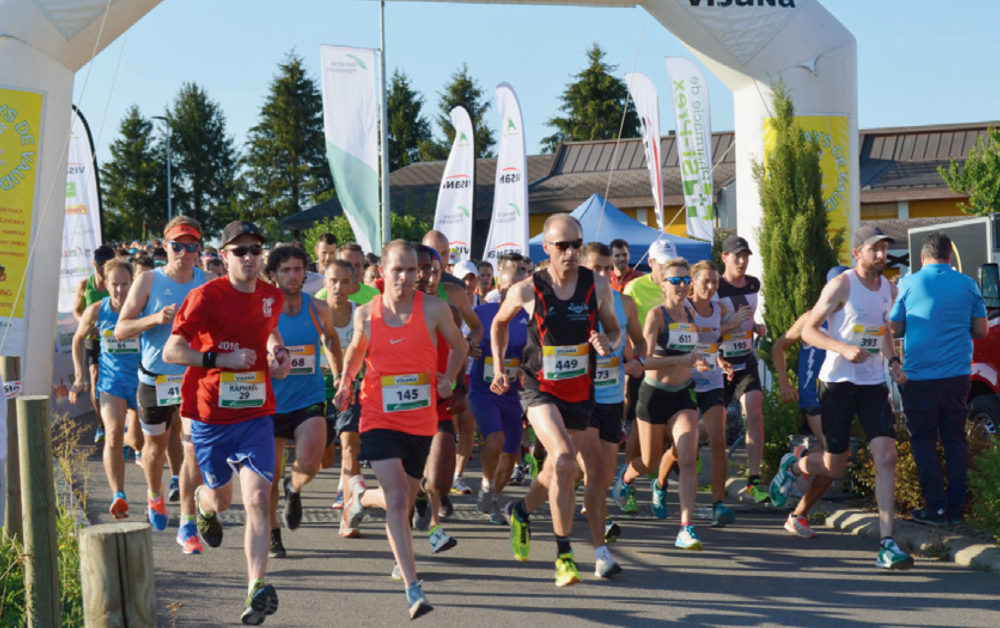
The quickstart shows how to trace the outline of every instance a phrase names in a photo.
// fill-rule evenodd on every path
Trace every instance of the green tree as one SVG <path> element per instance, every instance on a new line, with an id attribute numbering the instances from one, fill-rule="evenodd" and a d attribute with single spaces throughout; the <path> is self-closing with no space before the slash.
<path id="1" fill-rule="evenodd" d="M 241 216 L 254 221 L 273 240 L 280 240 L 287 231 L 280 226 L 280 219 L 301 211 L 333 195 L 333 184 L 325 153 L 321 95 L 315 81 L 307 74 L 302 58 L 291 52 L 279 65 L 259 114 L 259 122 L 249 130 L 244 155 L 240 162 L 243 167 L 239 204 Z"/>
<path id="2" fill-rule="evenodd" d="M 633 103 L 628 97 L 628 88 L 624 80 L 615 76 L 616 66 L 604 62 L 605 53 L 595 41 L 587 53 L 589 65 L 575 76 L 576 81 L 568 84 L 562 96 L 561 110 L 566 117 L 557 116 L 548 120 L 547 125 L 556 129 L 556 133 L 541 140 L 544 149 L 552 153 L 561 141 L 585 141 L 617 138 L 621 127 L 623 138 L 640 137 L 640 122 Z M 621 126 L 622 114 L 627 105 L 624 126 Z"/>
<path id="3" fill-rule="evenodd" d="M 969 204 L 959 202 L 958 206 L 964 213 L 981 216 L 986 216 L 1000 210 L 1000 128 L 989 127 L 986 135 L 980 135 L 964 163 L 957 160 L 952 161 L 947 169 L 940 165 L 938 171 L 951 191 L 969 196 Z"/>
<path id="4" fill-rule="evenodd" d="M 152 121 L 142 116 L 138 107 L 134 104 L 127 111 L 119 127 L 120 137 L 114 140 L 110 147 L 111 159 L 102 166 L 100 181 L 105 212 L 105 240 L 110 241 L 129 240 L 142 237 L 147 228 L 155 232 L 160 232 L 167 219 L 165 188 L 165 163 L 160 157 L 154 142 Z"/>
<path id="5" fill-rule="evenodd" d="M 389 168 L 390 172 L 420 160 L 420 145 L 432 139 L 430 123 L 421 113 L 423 98 L 411 88 L 409 77 L 403 72 L 397 69 L 393 73 L 387 96 L 387 113 Z"/>
<path id="6" fill-rule="evenodd" d="M 236 211 L 237 169 L 238 157 L 233 138 L 227 134 L 225 117 L 219 105 L 210 99 L 205 91 L 194 83 L 184 83 L 172 106 L 166 113 L 171 129 L 171 158 L 173 173 L 174 214 L 184 213 L 200 221 L 207 238 L 217 234 L 223 226 L 238 215 Z"/>
<path id="7" fill-rule="evenodd" d="M 314 251 L 316 242 L 322 234 L 330 232 L 335 235 L 341 244 L 357 240 L 346 216 L 340 215 L 318 221 L 303 233 L 303 244 L 308 252 Z M 431 220 L 410 215 L 404 215 L 392 213 L 390 217 L 391 230 L 393 239 L 403 239 L 413 242 L 420 242 L 424 234 L 432 228 L 433 224 Z M 375 250 L 375 255 L 381 254 L 379 250 Z"/>
<path id="8" fill-rule="evenodd" d="M 775 146 L 762 163 L 754 163 L 754 177 L 758 184 L 763 214 L 762 226 L 758 233 L 763 269 L 764 318 L 770 338 L 775 338 L 786 331 L 799 316 L 813 306 L 823 288 L 827 271 L 839 263 L 837 251 L 844 235 L 838 231 L 832 242 L 828 232 L 829 223 L 821 192 L 820 149 L 816 142 L 797 126 L 794 119 L 794 107 L 787 89 L 782 82 L 774 87 L 774 125 L 776 133 Z M 797 365 L 797 347 L 787 363 Z M 769 350 L 760 352 L 769 361 Z"/>
<path id="9" fill-rule="evenodd" d="M 446 140 L 439 142 L 428 140 L 420 145 L 421 159 L 426 161 L 447 159 L 454 136 L 454 132 L 449 113 L 456 106 L 463 106 L 468 112 L 473 125 L 476 158 L 495 156 L 491 148 L 496 144 L 493 132 L 489 124 L 484 118 L 490 106 L 490 100 L 484 100 L 481 87 L 469 73 L 467 64 L 463 64 L 450 78 L 450 81 L 439 95 L 437 123 Z"/>

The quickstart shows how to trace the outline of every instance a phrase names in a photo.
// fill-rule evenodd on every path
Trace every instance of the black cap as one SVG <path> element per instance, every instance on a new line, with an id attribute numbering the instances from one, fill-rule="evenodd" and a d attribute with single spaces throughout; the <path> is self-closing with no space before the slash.
<path id="1" fill-rule="evenodd" d="M 853 240 L 853 244 L 854 248 L 861 248 L 862 246 L 871 245 L 883 240 L 893 242 L 892 238 L 884 234 L 884 232 L 876 227 L 867 225 L 860 228 L 854 233 Z"/>
<path id="2" fill-rule="evenodd" d="M 722 251 L 725 253 L 729 253 L 733 254 L 745 251 L 752 254 L 751 250 L 746 239 L 736 235 L 734 235 L 725 239 L 722 246 Z"/>
<path id="3" fill-rule="evenodd" d="M 102 245 L 93 250 L 93 260 L 95 264 L 103 264 L 112 259 L 116 256 L 114 249 L 106 245 Z"/>
<path id="4" fill-rule="evenodd" d="M 221 240 L 221 246 L 225 247 L 234 240 L 243 235 L 251 235 L 257 237 L 262 243 L 266 240 L 260 233 L 255 225 L 247 221 L 237 220 L 229 223 L 224 228 Z"/>

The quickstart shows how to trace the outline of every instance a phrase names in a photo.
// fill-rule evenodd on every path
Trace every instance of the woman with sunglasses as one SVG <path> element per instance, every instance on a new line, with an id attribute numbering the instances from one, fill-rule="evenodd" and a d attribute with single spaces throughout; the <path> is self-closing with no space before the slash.
<path id="1" fill-rule="evenodd" d="M 615 500 L 623 508 L 634 488 L 630 485 L 640 475 L 658 471 L 668 437 L 673 440 L 680 468 L 679 495 L 681 507 L 681 527 L 674 545 L 682 549 L 701 550 L 702 546 L 692 524 L 697 481 L 696 462 L 698 439 L 698 418 L 697 405 L 691 397 L 691 368 L 707 371 L 710 366 L 695 351 L 698 341 L 698 332 L 687 303 L 691 280 L 688 262 L 682 258 L 673 258 L 661 264 L 661 286 L 664 296 L 664 303 L 648 312 L 644 328 L 644 338 L 651 351 L 645 358 L 646 374 L 639 391 L 636 412 L 641 454 L 629 461 L 616 481 Z M 665 515 L 666 491 L 659 479 L 653 483 L 653 510 Z"/>

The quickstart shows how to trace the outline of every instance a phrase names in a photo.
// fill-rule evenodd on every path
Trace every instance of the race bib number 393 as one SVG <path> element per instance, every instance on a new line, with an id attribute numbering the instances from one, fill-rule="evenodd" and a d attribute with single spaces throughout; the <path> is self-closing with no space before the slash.
<path id="1" fill-rule="evenodd" d="M 542 358 L 543 364 L 543 378 L 549 380 L 563 380 L 587 375 L 589 371 L 589 344 L 585 343 L 578 345 L 542 346 L 543 354 Z"/>
<path id="2" fill-rule="evenodd" d="M 315 345 L 307 345 L 287 346 L 290 354 L 290 375 L 310 375 L 315 373 L 316 359 Z"/>
<path id="3" fill-rule="evenodd" d="M 155 380 L 155 389 L 157 406 L 169 406 L 181 404 L 181 387 L 183 379 L 183 374 L 177 374 L 175 375 L 158 375 Z"/>
<path id="4" fill-rule="evenodd" d="M 219 406 L 223 408 L 247 408 L 262 407 L 266 401 L 266 383 L 264 371 L 248 371 L 244 372 L 222 371 L 220 375 L 219 388 Z"/>
<path id="5" fill-rule="evenodd" d="M 381 378 L 383 406 L 383 411 L 389 413 L 431 407 L 431 392 L 430 377 L 426 372 L 416 374 L 394 375 L 386 375 Z"/>
<path id="6" fill-rule="evenodd" d="M 874 354 L 880 351 L 881 340 L 885 332 L 885 326 L 867 327 L 861 324 L 853 325 L 852 332 L 852 344 L 853 344 Z"/>

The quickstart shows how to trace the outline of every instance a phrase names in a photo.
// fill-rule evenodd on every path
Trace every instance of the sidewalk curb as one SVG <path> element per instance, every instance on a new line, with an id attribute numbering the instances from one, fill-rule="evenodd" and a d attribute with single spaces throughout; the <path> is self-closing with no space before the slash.
<path id="1" fill-rule="evenodd" d="M 948 559 L 961 566 L 1000 574 L 1000 547 L 976 542 L 967 537 L 944 530 L 896 518 L 894 522 L 894 537 L 899 544 L 925 556 L 938 557 L 945 553 Z M 880 538 L 877 514 L 853 508 L 843 508 L 840 504 L 822 500 L 813 509 L 813 513 L 824 513 L 826 517 L 825 526 L 875 540 Z M 725 486 L 728 497 L 738 497 L 748 484 L 744 478 L 730 478 Z M 787 508 L 775 508 L 775 512 L 787 512 Z"/>

